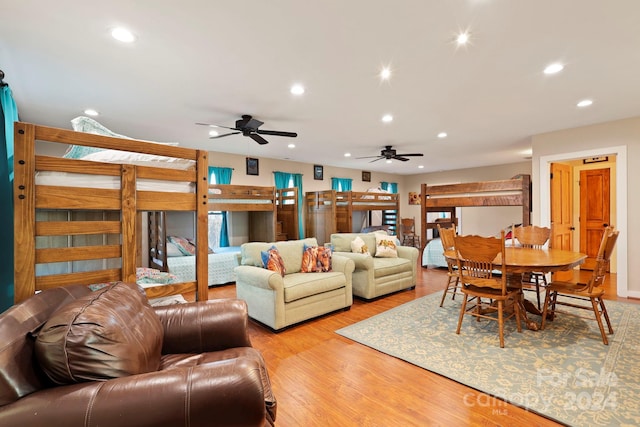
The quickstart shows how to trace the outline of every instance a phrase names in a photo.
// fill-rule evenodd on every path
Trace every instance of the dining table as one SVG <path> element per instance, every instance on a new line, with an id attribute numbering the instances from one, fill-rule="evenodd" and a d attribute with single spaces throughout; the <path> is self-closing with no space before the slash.
<path id="1" fill-rule="evenodd" d="M 584 263 L 587 255 L 583 253 L 565 250 L 550 248 L 537 249 L 514 246 L 509 246 L 505 248 L 505 264 L 507 275 L 507 279 L 510 286 L 522 286 L 521 273 L 537 272 L 546 273 L 569 270 Z M 520 298 L 517 302 L 520 306 L 522 319 L 529 330 L 539 330 L 539 324 L 528 317 L 527 312 L 539 315 L 541 314 L 536 305 L 526 299 L 521 291 Z M 499 253 L 493 262 L 496 269 L 501 269 L 502 263 L 502 255 Z M 452 259 L 456 259 L 457 253 L 453 250 L 444 251 L 444 257 Z"/>

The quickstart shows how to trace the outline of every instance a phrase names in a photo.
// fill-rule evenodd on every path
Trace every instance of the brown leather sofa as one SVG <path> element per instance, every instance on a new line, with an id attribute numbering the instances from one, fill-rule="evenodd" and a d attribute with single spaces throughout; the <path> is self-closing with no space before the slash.
<path id="1" fill-rule="evenodd" d="M 50 325 L 49 319 L 58 318 L 70 307 L 96 294 L 83 285 L 45 290 L 0 314 L 0 426 L 119 426 L 261 426 L 274 424 L 276 413 L 276 401 L 272 393 L 266 367 L 260 353 L 252 347 L 247 332 L 247 306 L 242 300 L 216 300 L 151 308 L 143 297 L 144 304 L 138 307 L 128 301 L 113 300 L 111 311 L 94 313 L 89 310 L 74 314 L 73 330 L 66 325 Z M 98 324 L 105 325 L 126 319 L 123 312 L 132 308 L 134 312 L 150 310 L 153 323 L 157 322 L 161 342 L 158 347 L 157 369 L 137 374 L 95 379 L 77 374 L 82 371 L 100 370 L 99 362 L 83 360 L 82 353 L 104 354 L 106 364 L 110 364 L 107 347 L 111 338 L 100 333 L 92 335 L 86 342 L 86 348 L 65 347 L 66 361 L 55 360 L 54 341 L 41 343 L 45 330 L 63 332 L 66 347 L 78 340 L 72 332 Z M 127 320 L 125 328 L 145 339 L 154 332 L 140 328 L 139 320 Z M 53 362 L 63 376 L 71 373 L 72 383 L 60 385 L 61 380 L 43 366 Z M 145 355 L 145 364 L 154 358 Z M 116 365 L 122 361 L 115 357 Z"/>

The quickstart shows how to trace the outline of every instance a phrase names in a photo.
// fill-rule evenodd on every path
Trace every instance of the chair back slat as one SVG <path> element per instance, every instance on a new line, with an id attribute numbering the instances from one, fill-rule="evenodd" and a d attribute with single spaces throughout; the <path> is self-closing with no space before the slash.
<path id="1" fill-rule="evenodd" d="M 454 239 L 456 235 L 456 229 L 454 224 L 449 228 L 443 228 L 437 223 L 437 228 L 442 244 L 444 251 L 451 250 L 455 247 Z"/>
<path id="2" fill-rule="evenodd" d="M 540 249 L 546 244 L 550 237 L 551 231 L 549 227 L 541 227 L 533 225 L 527 226 L 513 227 L 512 229 L 514 238 L 524 247 Z"/>
<path id="3" fill-rule="evenodd" d="M 618 238 L 619 232 L 612 227 L 609 226 L 605 228 L 596 259 L 596 261 L 589 284 L 589 292 L 593 292 L 593 288 L 601 286 L 604 282 L 612 253 Z"/>
<path id="4" fill-rule="evenodd" d="M 500 289 L 503 296 L 507 293 L 506 280 L 505 245 L 504 231 L 501 231 L 501 238 L 476 236 L 478 235 L 455 236 L 454 243 L 457 256 L 458 269 L 460 273 L 460 281 L 465 285 L 495 289 Z M 493 275 L 496 268 L 494 261 L 498 255 L 501 255 L 502 264 L 499 268 L 501 275 L 497 276 Z"/>

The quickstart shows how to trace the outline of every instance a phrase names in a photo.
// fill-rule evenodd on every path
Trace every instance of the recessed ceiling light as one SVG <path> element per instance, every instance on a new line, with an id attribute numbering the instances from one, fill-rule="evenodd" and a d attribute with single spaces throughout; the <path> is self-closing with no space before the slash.
<path id="1" fill-rule="evenodd" d="M 388 123 L 393 121 L 393 116 L 390 114 L 386 114 L 382 117 L 382 121 L 385 123 Z"/>
<path id="2" fill-rule="evenodd" d="M 344 157 L 350 157 L 351 155 L 352 154 L 348 152 L 344 154 Z"/>
<path id="3" fill-rule="evenodd" d="M 558 63 L 554 63 L 549 65 L 544 69 L 544 73 L 547 74 L 554 74 L 559 72 L 563 70 L 564 66 L 562 64 Z"/>
<path id="4" fill-rule="evenodd" d="M 437 137 L 443 139 L 441 138 L 445 138 L 447 137 L 447 133 L 445 132 L 441 132 L 439 133 L 438 133 Z"/>
<path id="5" fill-rule="evenodd" d="M 458 45 L 464 45 L 468 43 L 470 37 L 468 32 L 462 32 L 456 37 L 456 41 Z"/>
<path id="6" fill-rule="evenodd" d="M 84 112 L 86 115 L 91 116 L 97 116 L 99 115 L 98 111 L 97 111 L 93 109 L 85 109 Z"/>
<path id="7" fill-rule="evenodd" d="M 294 95 L 299 95 L 297 96 L 304 94 L 305 90 L 304 86 L 300 84 L 295 84 L 291 87 L 290 92 Z"/>
<path id="8" fill-rule="evenodd" d="M 294 143 L 290 143 L 289 145 L 288 143 L 288 148 L 293 149 L 291 148 L 295 148 L 295 144 Z"/>
<path id="9" fill-rule="evenodd" d="M 380 75 L 381 80 L 389 80 L 391 76 L 391 70 L 389 67 L 385 67 L 381 70 Z"/>
<path id="10" fill-rule="evenodd" d="M 135 41 L 135 36 L 128 30 L 124 28 L 120 27 L 116 28 L 114 28 L 111 33 L 112 37 L 119 41 L 126 43 L 130 43 L 134 41 Z"/>
<path id="11" fill-rule="evenodd" d="M 582 108 L 583 107 L 587 107 L 592 105 L 593 101 L 588 99 L 586 99 L 577 103 L 577 106 Z"/>
<path id="12" fill-rule="evenodd" d="M 424 165 L 419 165 L 418 167 L 419 169 L 423 169 L 424 167 Z"/>
<path id="13" fill-rule="evenodd" d="M 385 160 L 387 161 L 385 162 L 389 164 L 393 162 L 392 161 L 391 159 L 387 159 L 389 160 Z"/>

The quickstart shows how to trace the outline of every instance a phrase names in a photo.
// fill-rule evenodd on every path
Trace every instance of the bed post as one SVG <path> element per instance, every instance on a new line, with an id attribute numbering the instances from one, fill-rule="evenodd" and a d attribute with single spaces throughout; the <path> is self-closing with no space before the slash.
<path id="1" fill-rule="evenodd" d="M 140 243 L 136 239 L 138 238 L 137 227 L 136 179 L 136 169 L 134 165 L 123 164 L 121 171 L 121 205 L 122 243 L 122 253 L 121 257 L 122 267 L 122 280 L 131 283 L 136 283 L 136 270 L 137 248 Z"/>
<path id="2" fill-rule="evenodd" d="M 426 196 L 426 188 L 427 186 L 424 182 L 421 186 L 420 198 L 421 212 L 421 219 L 420 223 L 421 231 L 421 242 L 422 246 L 421 251 L 425 248 L 427 241 L 426 242 L 427 230 L 426 232 L 427 226 L 427 219 Z"/>
<path id="3" fill-rule="evenodd" d="M 196 276 L 197 288 L 196 297 L 198 301 L 206 301 L 208 298 L 208 192 L 209 188 L 208 177 L 208 152 L 204 150 L 197 150 L 197 161 L 196 165 L 197 171 L 196 194 L 196 241 L 197 246 L 196 261 Z"/>
<path id="4" fill-rule="evenodd" d="M 35 125 L 17 122 L 14 126 L 14 209 L 14 300 L 16 304 L 35 294 L 35 175 Z"/>

